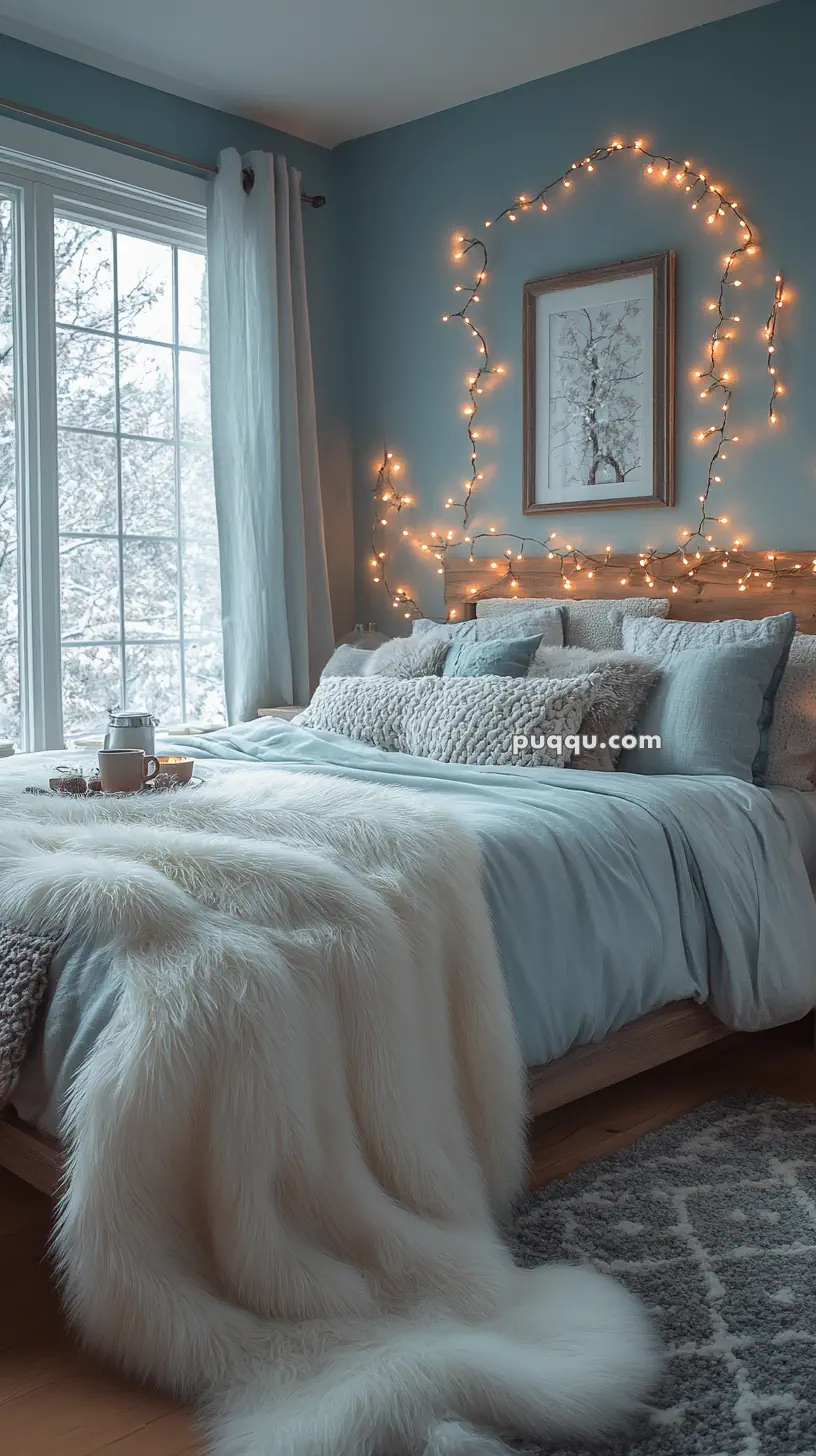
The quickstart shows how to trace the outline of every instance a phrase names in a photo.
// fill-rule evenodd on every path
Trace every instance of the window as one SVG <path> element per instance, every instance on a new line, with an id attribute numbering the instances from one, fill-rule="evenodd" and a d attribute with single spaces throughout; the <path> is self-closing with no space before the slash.
<path id="1" fill-rule="evenodd" d="M 55 747 L 100 728 L 113 704 L 153 711 L 164 725 L 224 722 L 218 555 L 210 438 L 207 291 L 203 212 L 110 184 L 90 185 L 84 175 L 72 187 L 29 164 L 4 164 L 0 156 L 0 248 L 0 735 L 30 748 Z"/>
<path id="2" fill-rule="evenodd" d="M 0 738 L 19 741 L 20 727 L 19 644 L 17 561 L 17 463 L 14 339 L 15 326 L 14 297 L 15 218 L 12 201 L 4 196 L 0 201 Z"/>

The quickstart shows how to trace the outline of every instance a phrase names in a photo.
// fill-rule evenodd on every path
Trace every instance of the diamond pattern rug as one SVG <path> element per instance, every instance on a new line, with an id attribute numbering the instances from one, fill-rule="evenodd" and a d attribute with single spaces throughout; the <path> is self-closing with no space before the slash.
<path id="1" fill-rule="evenodd" d="M 711 1104 L 531 1196 L 515 1219 L 510 1235 L 518 1261 L 528 1266 L 552 1260 L 587 1262 L 625 1282 L 651 1310 L 667 1349 L 666 1374 L 646 1421 L 610 1449 L 617 1456 L 816 1456 L 816 1106 L 751 1096 L 736 1096 Z M 516 1449 L 537 1456 L 540 1448 L 521 1443 Z"/>

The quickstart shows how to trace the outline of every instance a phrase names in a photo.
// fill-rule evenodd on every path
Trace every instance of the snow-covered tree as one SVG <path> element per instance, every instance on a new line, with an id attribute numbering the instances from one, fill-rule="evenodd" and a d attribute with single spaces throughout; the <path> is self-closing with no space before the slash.
<path id="1" fill-rule="evenodd" d="M 559 486 L 584 488 L 613 482 L 622 483 L 642 466 L 642 421 L 643 345 L 638 321 L 643 307 L 635 298 L 622 303 L 574 310 L 553 316 L 554 347 L 551 362 L 551 452 Z"/>

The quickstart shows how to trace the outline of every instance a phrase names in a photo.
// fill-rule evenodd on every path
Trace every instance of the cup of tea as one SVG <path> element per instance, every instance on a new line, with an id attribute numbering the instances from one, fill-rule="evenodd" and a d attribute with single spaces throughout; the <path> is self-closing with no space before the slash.
<path id="1" fill-rule="evenodd" d="M 98 754 L 102 793 L 122 793 L 141 791 L 144 783 L 149 782 L 156 777 L 160 770 L 159 760 L 154 756 L 148 755 L 141 749 L 101 749 Z"/>

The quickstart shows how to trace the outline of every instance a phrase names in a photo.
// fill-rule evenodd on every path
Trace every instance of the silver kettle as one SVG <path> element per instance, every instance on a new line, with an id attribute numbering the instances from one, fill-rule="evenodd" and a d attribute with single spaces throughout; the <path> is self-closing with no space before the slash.
<path id="1" fill-rule="evenodd" d="M 155 737 L 154 730 L 159 721 L 151 713 L 132 711 L 121 712 L 109 708 L 109 721 L 103 744 L 104 749 L 142 749 L 146 755 L 155 755 Z"/>

